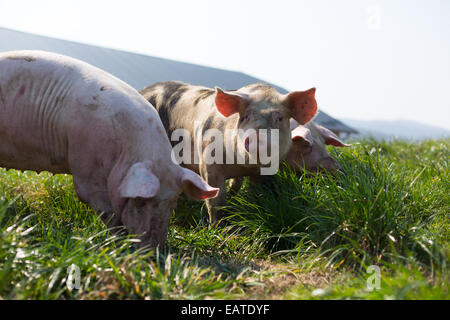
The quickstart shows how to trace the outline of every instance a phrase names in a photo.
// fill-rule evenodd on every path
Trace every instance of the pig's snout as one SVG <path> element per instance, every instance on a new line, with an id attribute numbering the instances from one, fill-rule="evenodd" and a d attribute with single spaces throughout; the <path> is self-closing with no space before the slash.
<path id="1" fill-rule="evenodd" d="M 171 213 L 171 209 L 168 208 L 166 203 L 158 203 L 149 199 L 137 198 L 139 199 L 129 199 L 126 207 L 122 214 L 122 223 L 126 226 L 128 233 L 136 235 L 140 238 L 141 242 L 137 244 L 139 247 L 148 245 L 152 247 L 163 246 L 166 240 Z"/>
<path id="2" fill-rule="evenodd" d="M 250 138 L 251 137 L 247 136 L 244 141 L 244 146 L 246 151 L 249 152 L 250 152 L 249 150 Z"/>
<path id="3" fill-rule="evenodd" d="M 263 134 L 259 131 L 257 131 L 251 133 L 244 138 L 244 145 L 245 149 L 248 153 L 257 152 L 258 148 L 264 150 L 268 150 L 270 146 L 268 142 L 267 135 L 268 134 Z"/>
<path id="4" fill-rule="evenodd" d="M 141 237 L 141 242 L 136 245 L 139 247 L 143 247 L 147 246 L 152 247 L 162 247 L 165 245 L 168 231 L 168 229 L 166 228 L 162 230 L 157 230 L 156 232 L 150 231 L 145 232 Z"/>
<path id="5" fill-rule="evenodd" d="M 341 170 L 342 168 L 338 161 L 337 161 L 333 158 L 331 156 L 326 158 L 325 158 L 322 163 L 322 170 L 333 172 L 337 170 Z"/>

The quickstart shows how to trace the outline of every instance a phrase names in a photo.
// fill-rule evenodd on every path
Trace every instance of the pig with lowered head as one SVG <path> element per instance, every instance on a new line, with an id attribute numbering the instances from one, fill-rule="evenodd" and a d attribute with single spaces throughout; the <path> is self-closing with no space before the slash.
<path id="1" fill-rule="evenodd" d="M 209 186 L 197 174 L 170 161 L 171 146 L 157 112 L 136 90 L 108 73 L 81 61 L 57 54 L 39 51 L 13 51 L 0 53 L 0 166 L 7 168 L 72 174 L 75 188 L 80 200 L 87 203 L 101 214 L 102 219 L 110 226 L 125 226 L 129 233 L 141 235 L 141 245 L 164 245 L 170 218 L 181 190 L 197 200 L 216 196 L 218 190 Z"/>
<path id="2" fill-rule="evenodd" d="M 225 91 L 219 88 L 214 89 L 177 82 L 161 82 L 145 88 L 140 93 L 157 109 L 169 137 L 176 148 L 179 140 L 173 136 L 179 129 L 188 132 L 188 137 L 183 136 L 183 142 L 189 146 L 189 161 L 181 161 L 181 165 L 197 172 L 211 185 L 220 189 L 218 197 L 206 201 L 211 224 L 216 223 L 223 217 L 219 207 L 225 204 L 226 192 L 225 179 L 260 174 L 266 165 L 260 158 L 260 150 L 271 150 L 271 159 L 275 159 L 270 165 L 275 164 L 276 168 L 271 174 L 277 173 L 279 161 L 285 157 L 291 146 L 291 137 L 289 119 L 293 118 L 303 125 L 313 118 L 317 110 L 314 88 L 304 91 L 296 91 L 283 95 L 270 85 L 264 84 L 252 84 L 233 91 Z M 254 162 L 249 162 L 251 151 L 259 151 Z M 222 135 L 206 138 L 209 132 L 218 132 Z M 218 147 L 213 154 L 209 148 L 213 144 Z M 236 160 L 241 155 L 247 160 L 243 163 Z M 212 154 L 218 161 L 210 161 Z M 244 134 L 236 134 L 240 129 Z M 199 161 L 195 163 L 196 153 Z M 267 135 L 263 134 L 264 129 Z"/>
<path id="3" fill-rule="evenodd" d="M 285 159 L 292 169 L 301 172 L 305 169 L 307 171 L 327 171 L 332 172 L 341 168 L 340 164 L 332 157 L 328 153 L 324 145 L 331 145 L 337 147 L 348 147 L 349 145 L 342 142 L 331 130 L 319 125 L 312 121 L 305 125 L 301 125 L 293 119 L 290 119 L 292 141 L 292 145 Z"/>

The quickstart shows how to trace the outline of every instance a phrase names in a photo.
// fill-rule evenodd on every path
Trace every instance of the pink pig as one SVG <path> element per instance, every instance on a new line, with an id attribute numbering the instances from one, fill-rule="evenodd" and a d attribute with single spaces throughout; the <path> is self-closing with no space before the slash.
<path id="1" fill-rule="evenodd" d="M 0 166 L 8 168 L 72 174 L 75 188 L 80 200 L 87 203 L 101 214 L 102 220 L 110 226 L 125 225 L 129 233 L 141 235 L 142 245 L 163 245 L 166 239 L 170 217 L 181 190 L 196 199 L 205 199 L 217 196 L 218 189 L 210 187 L 197 174 L 171 162 L 171 146 L 157 112 L 136 90 L 108 73 L 78 60 L 56 54 L 38 51 L 15 51 L 0 53 Z"/>
<path id="2" fill-rule="evenodd" d="M 328 154 L 325 145 L 332 145 L 338 147 L 351 146 L 344 143 L 330 130 L 311 121 L 304 125 L 300 125 L 298 122 L 291 118 L 290 123 L 292 144 L 286 157 L 284 160 L 288 163 L 291 168 L 297 172 L 303 172 L 303 168 L 307 171 L 328 171 L 332 172 L 341 168 L 340 164 Z M 228 185 L 231 192 L 236 193 L 240 190 L 243 182 L 242 177 L 230 179 Z M 250 180 L 251 184 L 260 184 L 262 180 L 257 176 L 250 176 Z"/>
<path id="3" fill-rule="evenodd" d="M 350 146 L 344 143 L 330 130 L 313 122 L 310 122 L 305 125 L 301 125 L 293 119 L 290 119 L 292 145 L 285 160 L 293 169 L 300 172 L 304 169 L 308 171 L 314 171 L 321 170 L 332 171 L 340 169 L 340 165 L 335 159 L 330 156 L 326 150 L 325 145 L 332 145 L 338 147 Z"/>

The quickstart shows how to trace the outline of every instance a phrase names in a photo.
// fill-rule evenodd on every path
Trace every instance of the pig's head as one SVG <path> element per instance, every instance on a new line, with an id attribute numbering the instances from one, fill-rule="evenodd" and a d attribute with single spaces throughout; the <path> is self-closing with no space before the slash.
<path id="1" fill-rule="evenodd" d="M 240 138 L 243 146 L 248 153 L 252 149 L 251 142 L 257 148 L 265 148 L 270 155 L 271 129 L 278 129 L 279 139 L 278 143 L 279 151 L 278 159 L 283 159 L 289 150 L 291 145 L 290 128 L 289 118 L 294 118 L 301 124 L 305 124 L 311 120 L 315 115 L 317 111 L 317 104 L 315 98 L 315 87 L 305 91 L 297 91 L 284 95 L 280 94 L 276 89 L 269 85 L 265 84 L 252 84 L 235 91 L 224 91 L 219 88 L 216 88 L 215 104 L 218 112 L 227 118 L 238 113 L 237 129 L 241 129 L 244 134 Z M 261 134 L 260 129 L 266 129 L 267 134 Z"/>
<path id="2" fill-rule="evenodd" d="M 140 235 L 142 245 L 158 246 L 164 244 L 167 236 L 169 222 L 173 211 L 175 208 L 179 194 L 183 191 L 189 196 L 194 199 L 201 200 L 215 197 L 219 190 L 210 186 L 204 181 L 194 172 L 176 165 L 170 166 L 162 170 L 157 170 L 151 161 L 137 162 L 131 166 L 121 180 L 117 180 L 118 192 L 115 199 L 119 209 L 121 222 L 125 225 L 129 233 Z"/>
<path id="3" fill-rule="evenodd" d="M 292 146 L 285 160 L 293 168 L 300 171 L 304 169 L 308 171 L 327 171 L 332 172 L 341 168 L 340 164 L 328 154 L 325 145 L 332 145 L 338 147 L 350 146 L 344 143 L 330 130 L 321 126 L 311 122 L 304 126 L 298 124 L 295 120 L 291 119 L 292 139 Z"/>

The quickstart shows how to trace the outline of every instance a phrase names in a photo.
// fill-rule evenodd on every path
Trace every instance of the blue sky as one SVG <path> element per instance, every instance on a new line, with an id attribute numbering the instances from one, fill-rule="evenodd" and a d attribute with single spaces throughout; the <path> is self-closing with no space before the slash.
<path id="1" fill-rule="evenodd" d="M 99 0 L 49 1 L 0 0 L 0 26 L 65 39 L 244 72 L 292 90 L 303 90 L 316 86 L 319 106 L 325 111 L 338 118 L 375 119 L 391 120 L 404 119 L 450 128 L 450 1 L 444 0 L 366 0 L 266 1 L 262 0 L 158 1 L 103 1 Z"/>

